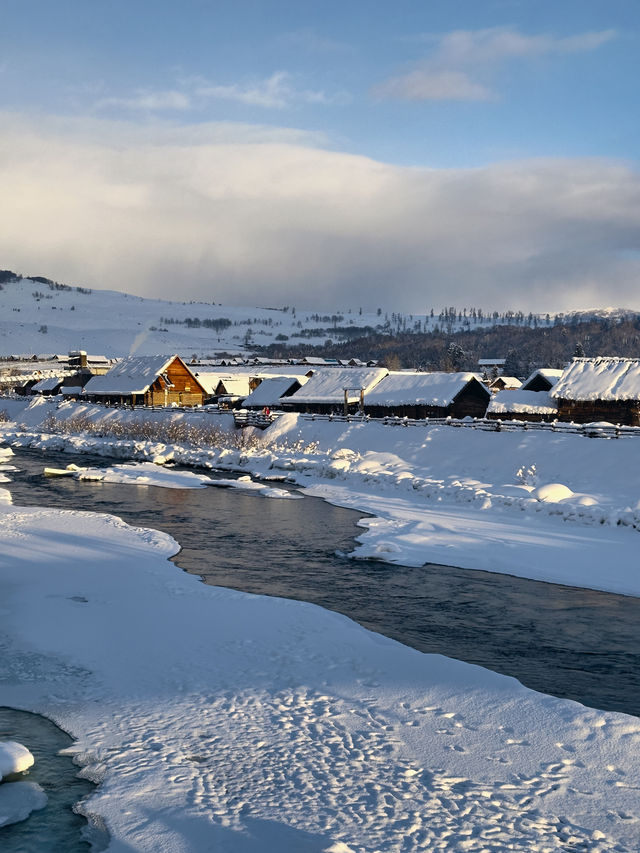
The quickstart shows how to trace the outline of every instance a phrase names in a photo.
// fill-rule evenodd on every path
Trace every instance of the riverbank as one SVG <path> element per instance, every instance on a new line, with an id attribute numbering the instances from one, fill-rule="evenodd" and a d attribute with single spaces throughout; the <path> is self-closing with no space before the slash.
<path id="1" fill-rule="evenodd" d="M 230 417 L 196 412 L 106 410 L 96 406 L 54 403 L 41 399 L 34 402 L 8 401 L 7 414 L 23 427 L 7 424 L 0 431 L 14 445 L 97 453 L 127 459 L 178 462 L 185 465 L 246 472 L 259 479 L 284 477 L 308 493 L 335 503 L 369 513 L 375 518 L 365 519 L 356 555 L 409 566 L 430 562 L 640 596 L 640 578 L 635 570 L 640 514 L 640 443 L 636 438 L 600 439 L 546 432 L 494 433 L 443 426 L 407 427 L 355 422 L 350 424 L 315 420 L 292 414 L 281 417 L 265 432 L 244 429 L 241 442 Z M 217 446 L 184 445 L 165 441 L 121 438 L 115 428 L 148 421 L 197 426 L 213 422 L 220 431 Z M 41 431 L 54 414 L 59 426 L 80 419 L 95 425 L 92 434 L 52 434 Z M 95 429 L 109 427 L 114 435 L 97 435 Z"/>

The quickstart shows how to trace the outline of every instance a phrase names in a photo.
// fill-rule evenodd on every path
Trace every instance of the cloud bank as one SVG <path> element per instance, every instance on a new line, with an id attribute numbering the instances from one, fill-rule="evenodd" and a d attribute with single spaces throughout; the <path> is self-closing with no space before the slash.
<path id="1" fill-rule="evenodd" d="M 471 170 L 406 169 L 319 147 L 317 140 L 292 131 L 226 124 L 190 128 L 156 123 L 147 127 L 105 122 L 75 124 L 4 114 L 0 164 L 3 203 L 0 212 L 0 267 L 49 276 L 61 281 L 161 297 L 263 305 L 291 304 L 322 309 L 364 306 L 423 312 L 432 306 L 471 305 L 553 311 L 608 304 L 637 307 L 637 282 L 640 269 L 640 175 L 629 166 L 600 160 L 539 160 L 498 164 Z"/>

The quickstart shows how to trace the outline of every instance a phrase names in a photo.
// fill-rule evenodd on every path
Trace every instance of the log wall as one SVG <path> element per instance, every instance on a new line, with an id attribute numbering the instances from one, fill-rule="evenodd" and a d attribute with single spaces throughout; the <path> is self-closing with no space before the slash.
<path id="1" fill-rule="evenodd" d="M 634 426 L 640 426 L 640 401 L 574 401 L 558 399 L 558 419 L 562 421 L 585 423 L 604 421 L 615 424 Z"/>

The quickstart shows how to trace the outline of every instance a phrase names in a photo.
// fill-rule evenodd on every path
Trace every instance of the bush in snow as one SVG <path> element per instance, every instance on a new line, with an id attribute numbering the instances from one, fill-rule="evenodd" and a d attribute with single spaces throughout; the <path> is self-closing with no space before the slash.
<path id="1" fill-rule="evenodd" d="M 78 415 L 65 419 L 60 419 L 51 413 L 43 422 L 42 426 L 44 431 L 56 434 L 71 435 L 83 433 L 104 437 L 142 441 L 157 441 L 170 444 L 184 444 L 202 447 L 221 447 L 239 449 L 247 449 L 258 445 L 258 441 L 254 434 L 243 430 L 229 432 L 217 424 L 209 423 L 194 424 L 183 420 L 166 422 L 149 419 L 142 420 L 106 421 L 95 421 L 85 415 Z"/>

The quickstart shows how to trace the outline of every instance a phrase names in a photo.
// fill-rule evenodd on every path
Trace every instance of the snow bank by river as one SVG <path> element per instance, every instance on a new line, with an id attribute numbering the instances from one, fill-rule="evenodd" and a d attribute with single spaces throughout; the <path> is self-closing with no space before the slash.
<path id="1" fill-rule="evenodd" d="M 51 411 L 62 419 L 79 414 L 97 423 L 155 418 L 201 423 L 208 418 L 232 434 L 232 418 L 203 413 L 107 411 L 97 406 L 35 402 L 10 401 L 14 404 L 13 418 L 31 425 L 25 432 L 7 424 L 1 431 L 15 444 L 149 460 L 171 460 L 189 465 L 246 472 L 258 478 L 280 476 L 329 501 L 371 513 L 376 517 L 364 521 L 357 555 L 411 566 L 429 562 L 486 570 L 640 596 L 640 574 L 635 570 L 640 529 L 640 438 L 596 439 L 576 435 L 536 431 L 494 433 L 446 426 L 388 426 L 378 423 L 314 421 L 292 413 L 282 416 L 265 433 L 246 431 L 254 439 L 241 449 L 222 442 L 215 447 L 190 446 L 110 438 L 93 435 L 49 435 L 37 431 Z"/>
<path id="2" fill-rule="evenodd" d="M 0 629 L 2 702 L 48 715 L 79 739 L 74 748 L 85 774 L 101 783 L 82 809 L 104 818 L 112 835 L 109 852 L 197 853 L 212 848 L 238 853 L 297 851 L 459 851 L 547 850 L 636 851 L 640 845 L 637 793 L 640 782 L 640 721 L 623 715 L 603 713 L 527 690 L 512 679 L 438 656 L 424 655 L 362 629 L 345 618 L 302 603 L 247 595 L 204 585 L 166 560 L 178 545 L 165 534 L 128 527 L 115 517 L 3 506 L 0 510 Z"/>
<path id="3" fill-rule="evenodd" d="M 364 520 L 357 554 L 410 566 L 430 562 L 510 574 L 640 596 L 640 575 L 636 570 L 640 516 L 640 439 L 629 437 L 609 440 L 538 431 L 493 433 L 445 426 L 408 427 L 312 420 L 293 414 L 286 414 L 242 449 L 222 442 L 215 447 L 184 446 L 154 441 L 107 438 L 96 435 L 52 435 L 37 431 L 51 411 L 63 419 L 80 414 L 98 424 L 152 418 L 199 423 L 208 418 L 232 434 L 232 418 L 203 413 L 157 412 L 106 410 L 96 406 L 36 402 L 13 401 L 12 417 L 30 426 L 25 432 L 8 423 L 0 431 L 14 444 L 117 456 L 126 459 L 174 461 L 189 465 L 246 472 L 257 478 L 281 477 L 329 501 L 371 513 L 376 518 Z"/>
<path id="4" fill-rule="evenodd" d="M 47 803 L 47 797 L 41 787 L 33 782 L 13 780 L 0 785 L 0 827 L 25 820 L 35 810 L 43 808 Z M 0 782 L 28 770 L 34 764 L 34 758 L 30 751 L 23 745 L 14 741 L 0 741 Z"/>

